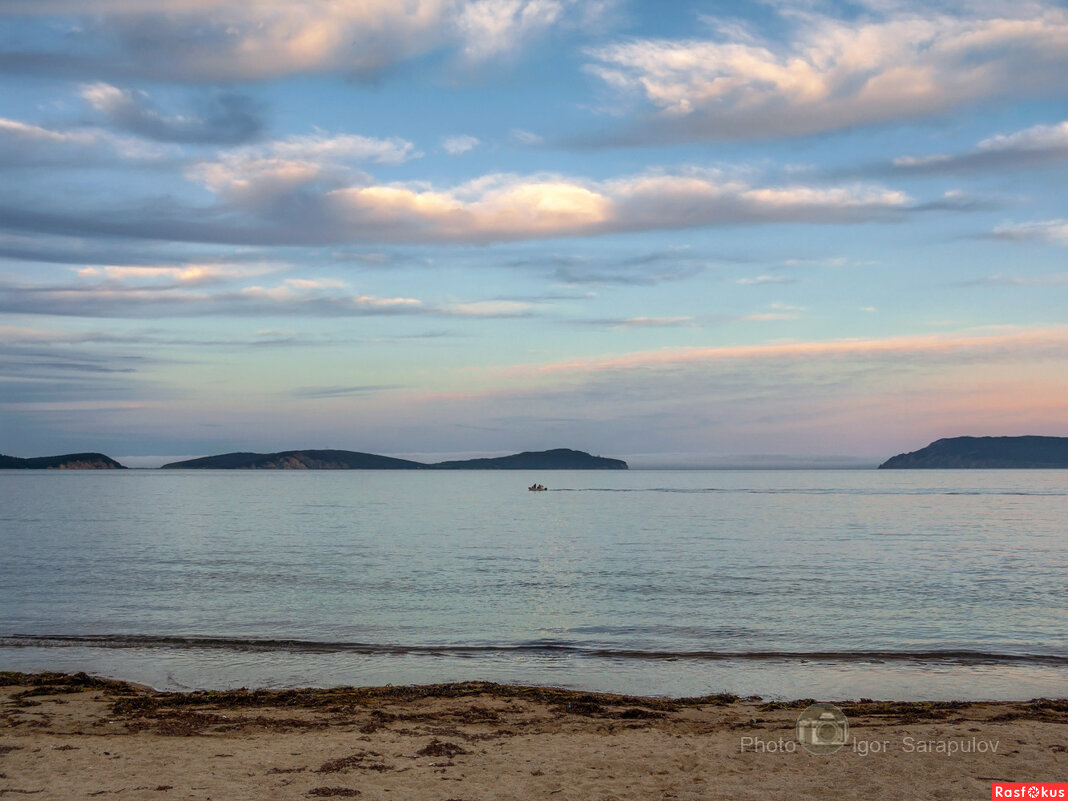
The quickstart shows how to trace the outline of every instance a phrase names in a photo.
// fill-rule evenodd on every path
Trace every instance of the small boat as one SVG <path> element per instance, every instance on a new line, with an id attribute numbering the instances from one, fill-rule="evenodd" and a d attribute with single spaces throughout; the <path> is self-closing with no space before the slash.
<path id="1" fill-rule="evenodd" d="M 527 488 L 530 491 L 547 491 L 547 487 L 538 483 L 536 483 Z"/>

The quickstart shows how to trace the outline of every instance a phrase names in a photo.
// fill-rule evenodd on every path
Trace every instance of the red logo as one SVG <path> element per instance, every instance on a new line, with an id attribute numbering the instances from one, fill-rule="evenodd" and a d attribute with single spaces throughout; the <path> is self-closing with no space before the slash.
<path id="1" fill-rule="evenodd" d="M 991 794 L 992 801 L 999 799 L 1021 799 L 1025 801 L 1048 799 L 1062 799 L 1068 801 L 1068 782 L 996 782 L 992 785 Z"/>

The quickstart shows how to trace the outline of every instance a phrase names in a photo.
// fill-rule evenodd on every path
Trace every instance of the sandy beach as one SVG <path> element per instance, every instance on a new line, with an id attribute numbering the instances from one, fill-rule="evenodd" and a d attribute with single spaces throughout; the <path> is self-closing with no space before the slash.
<path id="1" fill-rule="evenodd" d="M 769 703 L 723 695 L 681 700 L 635 697 L 477 683 L 357 689 L 160 693 L 144 687 L 81 675 L 4 673 L 0 693 L 0 796 L 45 799 L 299 799 L 325 797 L 427 801 L 506 799 L 751 799 L 825 797 L 848 799 L 989 799 L 992 781 L 1063 781 L 1068 775 L 1068 700 L 1009 703 L 886 703 L 863 701 L 839 703 L 849 720 L 849 742 L 836 754 L 816 756 L 797 746 L 794 727 L 798 713 L 810 702 Z"/>

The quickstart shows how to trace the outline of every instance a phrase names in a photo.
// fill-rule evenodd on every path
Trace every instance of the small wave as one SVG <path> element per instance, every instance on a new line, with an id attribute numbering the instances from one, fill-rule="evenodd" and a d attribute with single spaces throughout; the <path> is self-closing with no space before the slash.
<path id="1" fill-rule="evenodd" d="M 1054 490 L 1023 491 L 993 490 L 954 490 L 923 488 L 893 488 L 889 489 L 859 488 L 728 488 L 719 487 L 697 488 L 659 487 L 618 488 L 608 487 L 585 487 L 583 488 L 551 488 L 552 492 L 637 493 L 707 494 L 711 493 L 774 495 L 807 495 L 892 496 L 969 496 L 1002 497 L 1016 496 L 1031 497 L 1065 497 L 1068 493 Z"/>
<path id="2" fill-rule="evenodd" d="M 869 650 L 844 651 L 716 650 L 682 651 L 612 648 L 563 643 L 542 642 L 507 645 L 440 645 L 386 644 L 285 639 L 110 634 L 106 635 L 13 635 L 0 638 L 0 647 L 82 647 L 128 649 L 151 648 L 194 650 L 199 649 L 226 650 L 240 652 L 283 652 L 317 654 L 345 653 L 376 656 L 501 657 L 512 655 L 625 660 L 692 661 L 758 661 L 872 663 L 920 662 L 968 665 L 1027 664 L 1068 666 L 1068 654 L 1042 654 L 1004 653 L 970 650 Z"/>
<path id="3" fill-rule="evenodd" d="M 657 487 L 653 488 L 556 488 L 549 491 L 558 492 L 594 492 L 617 493 L 662 493 L 685 494 L 716 493 L 746 491 L 748 490 L 734 490 L 722 488 L 680 488 Z"/>

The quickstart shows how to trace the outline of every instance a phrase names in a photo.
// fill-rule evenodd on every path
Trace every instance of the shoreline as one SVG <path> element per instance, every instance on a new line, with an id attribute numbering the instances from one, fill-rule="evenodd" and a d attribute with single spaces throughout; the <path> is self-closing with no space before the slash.
<path id="1" fill-rule="evenodd" d="M 906 715 L 908 710 L 951 709 L 978 706 L 1000 706 L 1015 707 L 1050 704 L 1068 713 L 1068 695 L 1010 699 L 905 700 L 890 698 L 785 698 L 772 694 L 743 696 L 729 691 L 691 696 L 628 693 L 585 689 L 547 684 L 504 683 L 485 680 L 463 680 L 425 683 L 283 687 L 198 688 L 178 690 L 159 689 L 149 684 L 82 671 L 21 671 L 0 669 L 0 691 L 10 687 L 40 688 L 40 695 L 59 695 L 91 689 L 121 696 L 140 692 L 155 699 L 152 706 L 164 707 L 173 705 L 193 707 L 208 704 L 227 704 L 238 707 L 280 704 L 294 704 L 315 707 L 338 702 L 367 703 L 374 701 L 410 701 L 420 699 L 464 698 L 481 695 L 504 698 L 527 699 L 556 704 L 580 700 L 610 706 L 638 705 L 671 710 L 693 707 L 750 703 L 776 709 L 801 709 L 813 703 L 831 703 L 846 709 L 868 710 L 872 705 L 891 706 Z"/>
<path id="2" fill-rule="evenodd" d="M 67 643 L 41 645 L 35 642 L 11 644 L 11 638 L 1 638 L 0 667 L 27 673 L 44 671 L 81 672 L 143 684 L 162 691 L 227 690 L 245 687 L 281 689 L 346 686 L 419 685 L 479 680 L 503 685 L 518 684 L 647 697 L 682 698 L 720 693 L 778 701 L 812 697 L 831 699 L 877 698 L 888 701 L 1013 701 L 1062 695 L 1068 683 L 1068 667 L 1064 656 L 980 655 L 968 652 L 909 654 L 838 654 L 694 655 L 690 658 L 627 654 L 623 659 L 534 647 L 517 657 L 514 649 L 413 648 L 299 643 L 298 651 L 276 650 L 276 640 L 262 650 L 254 641 L 241 641 L 242 648 L 186 646 L 182 637 L 178 647 L 152 647 L 157 638 L 121 638 L 118 645 Z M 131 647 L 145 640 L 151 647 Z"/>
<path id="3" fill-rule="evenodd" d="M 992 781 L 1059 781 L 1068 774 L 1068 699 L 985 702 L 899 702 L 859 700 L 838 703 L 849 720 L 849 739 L 838 753 L 816 756 L 798 747 L 794 723 L 809 699 L 769 702 L 725 694 L 686 698 L 645 697 L 482 682 L 398 686 L 178 692 L 158 692 L 145 686 L 80 674 L 1 672 L 0 677 L 0 795 L 32 793 L 41 798 L 74 799 L 121 793 L 123 798 L 234 799 L 340 797 L 483 801 L 487 799 L 665 799 L 798 797 L 828 791 L 841 798 L 905 798 L 970 799 L 988 797 Z"/>

